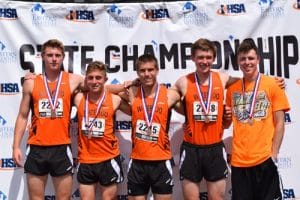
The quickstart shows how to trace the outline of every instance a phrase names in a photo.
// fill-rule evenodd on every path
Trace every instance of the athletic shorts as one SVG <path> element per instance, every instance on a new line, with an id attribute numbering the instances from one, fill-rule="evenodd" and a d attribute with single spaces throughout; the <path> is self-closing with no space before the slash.
<path id="1" fill-rule="evenodd" d="M 281 200 L 282 196 L 280 187 L 280 183 L 278 171 L 276 166 L 271 158 L 270 158 L 260 164 L 252 167 L 236 167 L 232 166 L 232 179 L 231 177 L 232 185 L 232 199 L 235 200 L 272 200 L 276 199 L 277 200 Z"/>
<path id="2" fill-rule="evenodd" d="M 73 160 L 70 145 L 45 146 L 28 145 L 26 151 L 26 159 L 25 163 L 24 168 L 25 173 L 28 173 L 40 176 L 46 175 L 50 173 L 51 176 L 55 177 L 73 173 Z"/>
<path id="3" fill-rule="evenodd" d="M 183 141 L 180 151 L 180 162 L 179 166 L 180 170 L 180 180 L 186 179 L 193 182 L 197 183 L 201 181 L 203 177 L 208 181 L 213 182 L 226 178 L 228 176 L 228 172 L 227 163 L 225 159 L 225 151 L 224 147 L 223 142 L 217 143 L 215 144 L 202 146 L 190 144 Z"/>
<path id="4" fill-rule="evenodd" d="M 131 159 L 129 163 L 128 174 L 128 180 L 127 187 L 129 196 L 134 196 L 147 195 L 151 187 L 151 189 L 153 194 L 172 194 L 173 182 L 171 160 L 154 161 L 150 161 L 134 160 Z"/>
<path id="5" fill-rule="evenodd" d="M 77 179 L 79 183 L 88 185 L 91 184 L 100 183 L 100 185 L 107 186 L 117 183 L 119 183 L 123 181 L 123 173 L 121 163 L 120 156 L 118 156 L 114 158 L 103 162 L 90 164 L 91 163 L 79 163 L 77 177 Z"/>

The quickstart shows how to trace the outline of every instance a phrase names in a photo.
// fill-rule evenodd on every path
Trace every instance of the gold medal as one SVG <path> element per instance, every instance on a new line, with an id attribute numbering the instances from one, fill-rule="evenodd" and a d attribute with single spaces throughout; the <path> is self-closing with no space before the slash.
<path id="1" fill-rule="evenodd" d="M 248 123 L 251 127 L 253 124 L 253 118 L 251 117 L 249 117 L 247 123 L 248 121 Z"/>
<path id="2" fill-rule="evenodd" d="M 56 111 L 53 109 L 51 109 L 51 119 L 55 119 L 56 117 Z"/>
<path id="3" fill-rule="evenodd" d="M 208 116 L 206 115 L 204 119 L 204 121 L 205 123 L 209 123 L 210 121 Z"/>

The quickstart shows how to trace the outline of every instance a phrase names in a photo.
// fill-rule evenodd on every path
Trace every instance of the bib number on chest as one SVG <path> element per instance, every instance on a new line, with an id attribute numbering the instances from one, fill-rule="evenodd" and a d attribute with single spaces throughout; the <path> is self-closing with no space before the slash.
<path id="1" fill-rule="evenodd" d="M 142 120 L 137 120 L 136 129 L 136 137 L 143 140 L 148 141 L 157 141 L 159 136 L 160 128 L 160 124 L 156 123 L 152 123 L 150 128 L 149 126 L 148 128 L 146 121 Z"/>
<path id="2" fill-rule="evenodd" d="M 193 105 L 193 116 L 195 121 L 204 121 L 208 120 L 211 121 L 215 121 L 217 120 L 218 110 L 218 102 L 211 102 L 210 106 L 209 113 L 206 115 L 202 107 L 200 102 L 194 102 Z"/>
<path id="3" fill-rule="evenodd" d="M 105 119 L 101 118 L 95 118 L 97 119 L 91 118 L 89 118 L 89 124 L 93 123 L 92 124 L 90 128 L 85 124 L 85 120 L 82 120 L 82 125 L 81 129 L 83 134 L 86 135 L 88 135 L 89 131 L 91 131 L 91 136 L 94 137 L 102 137 L 104 135 L 105 125 Z"/>
<path id="4" fill-rule="evenodd" d="M 48 99 L 40 99 L 38 103 L 38 109 L 40 118 L 41 117 L 47 118 L 51 118 L 51 105 Z M 62 98 L 58 98 L 57 103 L 55 109 L 55 117 L 63 117 L 63 100 Z"/>

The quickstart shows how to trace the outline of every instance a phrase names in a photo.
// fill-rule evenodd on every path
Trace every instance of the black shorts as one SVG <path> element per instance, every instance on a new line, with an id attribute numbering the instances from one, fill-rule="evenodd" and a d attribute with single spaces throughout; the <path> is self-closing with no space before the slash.
<path id="1" fill-rule="evenodd" d="M 232 185 L 232 199 L 235 200 L 272 200 L 276 199 L 277 200 L 281 200 L 282 196 L 280 188 L 280 183 L 278 171 L 276 166 L 271 158 L 260 164 L 253 167 L 236 167 L 232 166 L 232 179 L 231 177 Z"/>
<path id="2" fill-rule="evenodd" d="M 128 179 L 127 187 L 129 196 L 134 196 L 147 195 L 150 188 L 154 194 L 172 194 L 173 182 L 171 160 L 153 161 L 130 160 L 129 164 Z"/>
<path id="3" fill-rule="evenodd" d="M 197 183 L 201 181 L 203 177 L 208 181 L 213 182 L 226 178 L 228 176 L 228 172 L 227 163 L 225 159 L 225 152 L 224 146 L 222 142 L 215 144 L 202 146 L 189 144 L 190 143 L 183 142 L 181 147 L 180 154 L 180 162 L 179 166 L 180 170 L 180 180 L 186 179 L 193 182 Z"/>
<path id="4" fill-rule="evenodd" d="M 77 179 L 79 183 L 88 185 L 91 184 L 100 183 L 100 185 L 107 186 L 117 183 L 119 183 L 123 181 L 123 173 L 121 163 L 120 156 L 118 156 L 114 158 L 109 160 L 98 163 L 88 164 L 84 163 L 80 163 L 78 167 Z"/>
<path id="5" fill-rule="evenodd" d="M 25 163 L 24 168 L 25 173 L 29 173 L 40 176 L 46 175 L 50 173 L 50 175 L 55 177 L 73 173 L 73 160 L 70 145 L 45 146 L 28 145 L 26 151 L 26 159 Z"/>

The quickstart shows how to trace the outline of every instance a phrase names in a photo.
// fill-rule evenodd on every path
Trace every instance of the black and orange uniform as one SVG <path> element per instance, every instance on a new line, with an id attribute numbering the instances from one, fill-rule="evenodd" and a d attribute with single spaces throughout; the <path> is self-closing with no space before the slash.
<path id="1" fill-rule="evenodd" d="M 167 90 L 164 86 L 157 86 L 160 87 L 157 98 L 157 103 L 155 109 L 151 126 L 151 133 L 147 132 L 148 128 L 149 128 L 147 124 L 144 111 L 142 95 L 140 88 L 138 88 L 137 93 L 132 103 L 132 145 L 131 160 L 129 164 L 128 181 L 128 193 L 130 196 L 143 195 L 147 194 L 150 188 L 154 194 L 171 194 L 172 192 L 173 181 L 172 180 L 171 153 L 168 131 L 170 120 L 170 110 L 168 105 Z M 146 97 L 145 100 L 147 106 L 146 110 L 150 113 L 153 107 L 154 98 Z"/>
<path id="2" fill-rule="evenodd" d="M 90 129 L 86 127 L 85 111 L 86 95 L 84 95 L 80 102 L 77 115 L 78 115 L 79 132 L 78 139 L 78 154 L 79 164 L 77 178 L 79 183 L 86 184 L 91 184 L 99 182 L 102 185 L 110 185 L 115 183 L 119 183 L 123 181 L 123 175 L 120 158 L 119 143 L 114 131 L 115 112 L 113 106 L 112 94 L 106 91 L 106 95 L 98 113 L 97 112 L 97 104 L 90 101 L 88 101 L 88 114 L 89 120 L 88 124 L 92 123 Z"/>
<path id="3" fill-rule="evenodd" d="M 87 115 L 91 118 L 95 118 L 99 119 L 94 122 L 93 126 L 101 127 L 98 131 L 97 137 L 93 136 L 89 140 L 88 136 L 88 132 L 82 129 L 84 121 L 84 107 L 86 99 L 86 95 L 81 99 L 78 110 L 78 122 L 79 126 L 78 147 L 78 158 L 80 163 L 96 163 L 111 159 L 119 155 L 120 153 L 118 140 L 114 132 L 114 123 L 115 113 L 113 109 L 112 96 L 109 92 L 106 92 L 106 96 L 97 116 L 95 116 L 97 108 L 97 104 L 93 103 L 89 101 L 88 105 L 89 110 Z"/>
<path id="4" fill-rule="evenodd" d="M 195 73 L 191 73 L 186 76 L 187 84 L 187 91 L 183 100 L 186 120 L 185 120 L 183 144 L 182 143 L 181 154 L 180 173 L 181 179 L 188 179 L 194 182 L 200 182 L 203 176 L 207 181 L 216 181 L 227 176 L 227 166 L 223 156 L 223 145 L 222 141 L 223 131 L 222 123 L 224 94 L 223 85 L 219 73 L 211 71 L 211 80 L 210 81 L 212 85 L 209 113 L 205 114 L 200 102 L 200 97 L 197 88 L 197 80 L 195 77 Z M 201 91 L 205 103 L 208 98 L 209 85 L 199 85 Z M 192 169 L 193 165 L 198 165 L 199 170 Z M 209 121 L 204 121 L 206 116 Z M 215 168 L 212 165 L 220 167 Z"/>
<path id="5" fill-rule="evenodd" d="M 62 71 L 62 78 L 59 86 L 56 86 L 58 81 L 52 82 L 48 82 L 48 88 L 52 98 L 58 89 L 57 103 L 55 106 L 55 118 L 51 117 L 51 106 L 47 94 L 47 89 L 44 83 L 45 75 L 38 75 L 34 80 L 34 84 L 31 99 L 32 116 L 31 121 L 31 126 L 29 131 L 29 135 L 27 143 L 28 145 L 26 153 L 27 155 L 26 161 L 24 167 L 26 173 L 31 173 L 37 175 L 45 175 L 49 173 L 52 176 L 61 176 L 73 172 L 73 160 L 70 145 L 71 141 L 69 131 L 71 104 L 71 93 L 69 77 L 68 73 Z"/>

